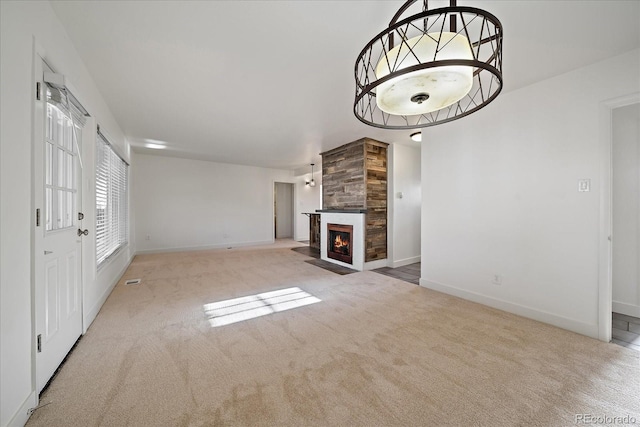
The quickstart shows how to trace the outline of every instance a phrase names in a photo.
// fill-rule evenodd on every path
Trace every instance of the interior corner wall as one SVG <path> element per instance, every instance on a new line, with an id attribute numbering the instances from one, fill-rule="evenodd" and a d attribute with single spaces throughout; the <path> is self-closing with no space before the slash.
<path id="1" fill-rule="evenodd" d="M 640 104 L 635 104 L 612 110 L 612 269 L 613 311 L 631 316 L 640 317 Z"/>
<path id="2" fill-rule="evenodd" d="M 420 262 L 421 244 L 421 202 L 422 198 L 421 181 L 420 148 L 401 144 L 390 144 L 388 148 L 388 160 L 389 177 L 388 186 L 388 225 L 389 267 L 395 268 L 414 263 Z"/>
<path id="3" fill-rule="evenodd" d="M 34 45 L 54 71 L 64 74 L 74 93 L 105 131 L 111 135 L 115 145 L 127 156 L 128 146 L 117 124 L 60 22 L 48 2 L 0 1 L 0 138 L 0 402 L 0 426 L 24 425 L 28 417 L 27 409 L 36 405 L 33 364 L 34 338 L 32 280 L 32 223 L 34 208 L 32 200 L 33 177 L 32 160 L 32 109 L 34 93 Z M 117 280 L 116 273 L 104 268 L 86 287 L 94 298 L 107 294 L 111 285 Z M 110 264 L 115 271 L 129 262 L 130 255 L 126 249 Z M 91 188 L 93 183 L 91 176 L 94 165 L 85 163 L 85 185 Z M 100 302 L 85 294 L 84 303 L 96 307 Z M 85 197 L 91 197 L 90 191 Z"/>
<path id="4" fill-rule="evenodd" d="M 134 157 L 133 190 L 133 210 L 136 216 L 136 245 L 138 253 L 221 248 L 272 243 L 274 238 L 274 182 L 295 182 L 291 171 L 177 158 L 136 153 Z M 295 224 L 304 219 L 295 208 L 294 217 Z"/>
<path id="5" fill-rule="evenodd" d="M 640 91 L 640 49 L 501 95 L 490 105 L 478 112 L 457 121 L 427 129 L 423 133 L 422 162 L 423 199 L 422 204 L 422 272 L 421 285 L 538 320 L 593 337 L 598 337 L 598 306 L 600 199 L 602 190 L 599 186 L 601 158 L 600 108 L 605 101 Z M 590 179 L 590 192 L 578 192 L 578 180 Z"/>

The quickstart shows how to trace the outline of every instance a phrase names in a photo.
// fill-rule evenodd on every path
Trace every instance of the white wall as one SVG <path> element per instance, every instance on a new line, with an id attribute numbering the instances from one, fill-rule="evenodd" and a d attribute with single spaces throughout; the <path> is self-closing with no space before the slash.
<path id="1" fill-rule="evenodd" d="M 134 154 L 133 210 L 136 214 L 136 245 L 139 252 L 214 248 L 269 243 L 274 240 L 273 201 L 274 182 L 296 182 L 291 171 L 227 164 L 143 154 Z M 294 221 L 306 220 L 296 209 Z"/>
<path id="2" fill-rule="evenodd" d="M 612 149 L 613 171 L 612 175 L 613 207 L 612 259 L 613 271 L 613 311 L 632 316 L 640 317 L 640 103 L 613 110 L 612 119 Z"/>
<path id="3" fill-rule="evenodd" d="M 635 51 L 502 95 L 486 108 L 461 120 L 427 129 L 423 132 L 422 155 L 423 208 L 422 213 L 422 274 L 421 285 L 520 314 L 594 337 L 598 336 L 598 260 L 600 195 L 599 178 L 601 160 L 599 109 L 603 101 L 640 91 L 640 50 Z M 591 192 L 578 192 L 578 179 L 591 179 Z M 493 284 L 496 275 L 503 281 L 501 285 Z"/>
<path id="4" fill-rule="evenodd" d="M 0 426 L 22 425 L 27 418 L 27 409 L 36 405 L 33 364 L 34 347 L 32 277 L 32 252 L 31 243 L 33 214 L 36 206 L 32 202 L 32 109 L 34 93 L 34 41 L 48 63 L 57 71 L 65 75 L 74 93 L 102 127 L 113 136 L 113 141 L 126 155 L 128 147 L 117 124 L 110 113 L 99 92 L 48 2 L 11 2 L 1 1 L 0 6 L 0 86 L 2 95 L 0 99 L 0 352 Z M 129 262 L 130 252 L 126 250 L 87 285 L 85 307 L 95 308 L 117 278 L 117 273 Z M 87 177 L 91 177 L 94 165 L 85 163 Z M 85 197 L 92 198 L 92 192 L 85 192 Z M 85 313 L 85 322 L 93 319 Z M 91 187 L 92 181 L 84 184 Z"/>
<path id="5" fill-rule="evenodd" d="M 97 120 L 93 119 L 87 123 L 93 126 L 88 130 L 91 134 L 89 143 L 83 147 L 83 206 L 82 210 L 85 215 L 83 227 L 89 230 L 89 235 L 83 238 L 83 276 L 85 283 L 83 290 L 83 327 L 85 332 L 97 315 L 100 309 L 124 272 L 129 265 L 136 251 L 133 239 L 135 227 L 135 219 L 129 202 L 129 224 L 130 228 L 128 244 L 115 255 L 109 258 L 97 271 L 95 233 L 96 225 L 95 182 L 95 137 L 97 130 L 94 126 L 99 122 L 101 131 L 105 133 L 118 152 L 130 164 L 131 158 L 129 146 L 125 141 L 118 127 L 106 127 L 98 116 Z M 132 183 L 129 183 L 129 199 L 131 200 Z M 133 165 L 130 165 L 129 176 L 131 181 Z"/>
<path id="6" fill-rule="evenodd" d="M 421 242 L 421 203 L 422 199 L 421 184 L 420 148 L 401 144 L 390 144 L 388 148 L 388 168 L 389 172 L 388 191 L 388 244 L 389 266 L 394 268 L 420 261 Z"/>

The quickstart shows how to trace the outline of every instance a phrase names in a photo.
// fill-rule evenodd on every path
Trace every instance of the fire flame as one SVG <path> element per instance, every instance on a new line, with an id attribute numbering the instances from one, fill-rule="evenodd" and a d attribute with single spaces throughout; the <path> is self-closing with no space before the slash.
<path id="1" fill-rule="evenodd" d="M 334 248 L 338 248 L 345 247 L 349 245 L 349 240 L 343 240 L 341 235 L 339 233 L 334 240 Z"/>

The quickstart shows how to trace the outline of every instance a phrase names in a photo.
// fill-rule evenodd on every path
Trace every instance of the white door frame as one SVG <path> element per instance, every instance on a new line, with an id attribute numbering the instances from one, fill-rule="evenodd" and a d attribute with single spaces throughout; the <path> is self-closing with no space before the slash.
<path id="1" fill-rule="evenodd" d="M 297 229 L 298 219 L 296 215 L 297 197 L 297 185 L 298 185 L 295 181 L 279 180 L 272 180 L 271 187 L 271 227 L 272 243 L 275 243 L 276 238 L 275 231 L 275 226 L 274 222 L 275 214 L 275 187 L 276 183 L 290 184 L 293 186 L 292 209 L 292 214 L 293 240 L 297 240 L 298 236 L 297 233 Z"/>
<path id="2" fill-rule="evenodd" d="M 612 230 L 612 117 L 614 109 L 634 104 L 640 102 L 640 92 L 630 94 L 601 102 L 599 107 L 600 123 L 600 160 L 601 164 L 600 171 L 600 212 L 598 260 L 598 337 L 600 341 L 611 342 L 612 322 L 611 316 L 612 310 L 612 246 L 611 242 Z"/>
<path id="3" fill-rule="evenodd" d="M 36 150 L 42 150 L 41 146 L 44 142 L 44 129 L 37 130 L 45 125 L 39 121 L 46 112 L 37 110 L 45 107 L 46 99 L 36 100 L 36 84 L 39 83 L 41 98 L 46 92 L 42 76 L 45 64 L 52 68 L 46 57 L 44 49 L 34 41 L 33 50 L 32 82 L 34 87 L 32 103 L 32 112 L 31 125 L 32 129 L 31 154 L 32 158 L 31 171 L 31 208 L 32 213 L 31 234 L 31 304 L 32 336 L 32 386 L 38 400 L 38 391 L 41 373 L 38 368 L 38 350 L 37 339 L 39 332 L 39 322 L 44 314 L 38 312 L 37 298 L 39 297 L 37 280 L 40 275 L 39 271 L 44 261 L 38 233 L 44 233 L 45 208 L 41 200 L 37 199 L 39 193 L 38 186 L 43 186 L 41 179 L 43 172 Z M 84 278 L 85 267 L 84 250 L 86 244 L 82 241 L 79 252 L 79 296 L 78 300 L 82 335 L 86 330 L 84 323 L 84 297 L 86 282 Z M 84 190 L 84 175 L 82 169 L 78 167 L 76 211 L 80 211 L 87 202 L 83 196 Z M 78 155 L 77 159 L 86 163 L 83 149 Z M 79 144 L 85 145 L 87 141 L 81 134 Z M 40 223 L 37 227 L 37 213 L 36 209 L 40 209 Z M 79 220 L 76 225 L 82 225 Z M 74 88 L 69 88 L 72 92 Z"/>

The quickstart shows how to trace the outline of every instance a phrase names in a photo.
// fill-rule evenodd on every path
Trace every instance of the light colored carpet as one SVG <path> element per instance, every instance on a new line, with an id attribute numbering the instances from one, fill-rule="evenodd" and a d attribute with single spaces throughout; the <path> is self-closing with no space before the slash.
<path id="1" fill-rule="evenodd" d="M 575 425 L 576 414 L 640 419 L 640 353 L 429 290 L 370 271 L 341 276 L 305 263 L 306 258 L 280 243 L 275 247 L 251 248 L 137 256 L 88 331 L 43 396 L 40 403 L 53 402 L 33 413 L 28 426 L 419 426 L 552 426 Z M 211 327 L 203 306 L 207 303 L 296 286 L 319 298 L 321 302 L 217 328 Z M 142 278 L 140 286 L 123 285 L 126 279 Z"/>

